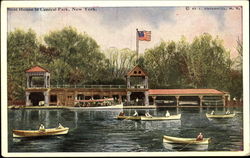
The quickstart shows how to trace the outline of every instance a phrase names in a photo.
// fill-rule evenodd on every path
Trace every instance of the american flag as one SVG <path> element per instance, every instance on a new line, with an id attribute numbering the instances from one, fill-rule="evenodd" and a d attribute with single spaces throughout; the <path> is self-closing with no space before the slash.
<path id="1" fill-rule="evenodd" d="M 141 41 L 151 41 L 151 31 L 138 31 L 138 39 Z"/>

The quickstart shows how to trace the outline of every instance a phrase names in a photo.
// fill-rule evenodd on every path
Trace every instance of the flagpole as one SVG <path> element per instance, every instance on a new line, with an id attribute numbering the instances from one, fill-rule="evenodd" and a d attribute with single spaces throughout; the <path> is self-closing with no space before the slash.
<path id="1" fill-rule="evenodd" d="M 139 44 L 138 31 L 138 27 L 136 30 L 136 51 L 137 57 L 137 61 L 138 63 L 139 53 Z"/>

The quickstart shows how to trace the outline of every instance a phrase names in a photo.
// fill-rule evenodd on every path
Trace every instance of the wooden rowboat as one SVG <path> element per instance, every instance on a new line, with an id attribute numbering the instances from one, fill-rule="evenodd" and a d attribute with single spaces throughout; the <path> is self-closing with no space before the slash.
<path id="1" fill-rule="evenodd" d="M 209 114 L 206 113 L 206 117 L 209 118 L 233 118 L 235 116 L 235 112 L 234 114 L 220 114 L 219 115 L 215 114 L 217 115 L 213 114 L 215 115 Z"/>
<path id="2" fill-rule="evenodd" d="M 151 117 L 142 116 L 141 119 L 141 120 L 145 121 L 144 120 L 150 121 L 165 120 L 179 120 L 181 118 L 181 114 L 177 114 L 179 115 L 172 115 L 168 117 L 153 117 L 155 116 Z"/>
<path id="3" fill-rule="evenodd" d="M 129 117 L 125 118 L 127 120 L 141 120 L 141 116 L 127 116 Z"/>
<path id="4" fill-rule="evenodd" d="M 179 144 L 175 143 L 177 144 L 169 143 L 163 143 L 163 146 L 169 151 L 207 151 L 208 149 L 209 144 L 208 146 L 208 144 L 198 144 L 200 145 L 194 144 Z"/>
<path id="5" fill-rule="evenodd" d="M 163 136 L 163 141 L 164 143 L 177 144 L 192 144 L 201 145 L 205 145 L 209 144 L 209 143 L 211 140 L 211 138 L 203 138 L 203 140 L 199 141 L 196 140 L 196 138 L 183 138 L 175 137 L 167 136 Z"/>
<path id="6" fill-rule="evenodd" d="M 117 116 L 114 118 L 119 119 L 125 119 L 129 116 Z"/>
<path id="7" fill-rule="evenodd" d="M 65 128 L 55 128 L 45 129 L 44 131 L 40 130 L 13 130 L 13 137 L 17 138 L 20 137 L 36 137 L 51 136 L 60 135 L 64 135 L 68 133 L 69 129 L 68 127 L 63 127 Z"/>
<path id="8" fill-rule="evenodd" d="M 141 120 L 141 116 L 117 116 L 116 119 L 120 119 L 133 120 Z"/>

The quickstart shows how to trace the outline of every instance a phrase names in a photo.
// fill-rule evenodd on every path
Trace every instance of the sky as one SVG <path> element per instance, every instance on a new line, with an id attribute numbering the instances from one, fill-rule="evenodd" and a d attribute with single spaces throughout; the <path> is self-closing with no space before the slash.
<path id="1" fill-rule="evenodd" d="M 57 7 L 43 8 L 29 8 L 29 10 L 25 10 L 25 8 L 12 8 L 8 10 L 8 32 L 12 31 L 18 28 L 24 30 L 33 29 L 41 39 L 49 32 L 62 29 L 67 26 L 71 26 L 76 28 L 78 32 L 86 33 L 97 41 L 101 48 L 103 50 L 114 47 L 121 49 L 128 48 L 132 50 L 136 50 L 136 27 L 140 31 L 144 30 L 151 31 L 151 41 L 139 41 L 139 53 L 143 53 L 146 49 L 155 47 L 162 41 L 179 41 L 184 35 L 190 43 L 195 37 L 205 33 L 210 33 L 214 38 L 217 36 L 224 41 L 224 45 L 226 49 L 231 51 L 231 57 L 233 58 L 238 55 L 236 50 L 237 44 L 237 39 L 242 39 L 242 8 L 238 7 L 204 7 L 185 7 L 181 6 L 175 7 L 165 6 L 163 7 L 99 7 L 93 8 L 75 7 L 61 8 Z"/>

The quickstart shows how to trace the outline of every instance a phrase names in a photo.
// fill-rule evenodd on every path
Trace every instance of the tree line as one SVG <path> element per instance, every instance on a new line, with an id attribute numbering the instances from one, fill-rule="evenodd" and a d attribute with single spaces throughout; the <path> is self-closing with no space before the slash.
<path id="1" fill-rule="evenodd" d="M 8 100 L 23 100 L 25 96 L 26 81 L 25 70 L 37 65 L 41 66 L 49 70 L 51 74 L 51 85 L 78 84 L 76 85 L 91 84 L 126 84 L 125 77 L 126 73 L 135 66 L 138 65 L 148 72 L 149 76 L 149 88 L 212 88 L 229 92 L 232 97 L 242 98 L 243 89 L 242 66 L 242 57 L 243 53 L 242 42 L 238 40 L 237 52 L 239 56 L 235 59 L 230 59 L 230 51 L 225 49 L 223 42 L 219 37 L 212 37 L 208 32 L 194 38 L 193 42 L 188 42 L 184 36 L 178 41 L 162 41 L 157 45 L 147 50 L 137 58 L 136 52 L 128 48 L 121 49 L 113 48 L 102 50 L 96 41 L 86 33 L 80 33 L 76 28 L 70 27 L 66 27 L 61 30 L 53 31 L 41 37 L 37 37 L 36 33 L 32 30 L 25 31 L 18 29 L 8 33 L 7 40 L 7 58 Z"/>

